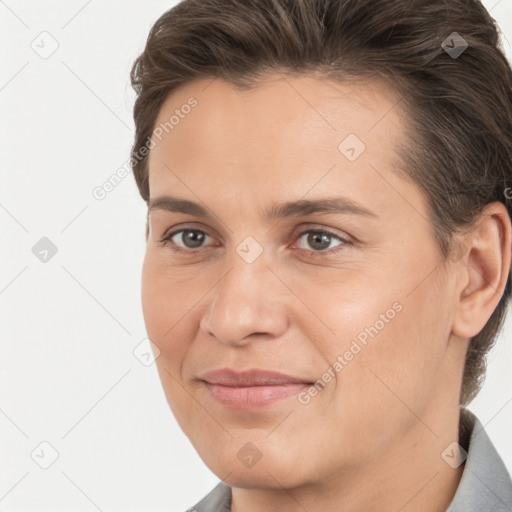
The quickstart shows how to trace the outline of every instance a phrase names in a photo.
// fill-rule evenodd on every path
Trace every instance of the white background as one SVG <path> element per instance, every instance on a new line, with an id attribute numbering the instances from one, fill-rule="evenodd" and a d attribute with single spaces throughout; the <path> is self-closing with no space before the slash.
<path id="1" fill-rule="evenodd" d="M 219 481 L 203 464 L 171 415 L 154 365 L 143 366 L 132 351 L 146 336 L 140 302 L 140 274 L 144 251 L 145 206 L 130 174 L 101 202 L 91 192 L 127 162 L 133 135 L 131 112 L 134 95 L 129 84 L 129 70 L 134 59 L 142 50 L 150 27 L 162 13 L 176 3 L 171 1 L 74 0 L 70 1 L 0 0 L 0 62 L 1 160 L 0 217 L 2 236 L 0 269 L 1 381 L 0 420 L 0 511 L 181 511 L 193 505 Z M 510 374 L 512 359 L 511 326 L 510 321 L 490 358 L 488 376 L 482 392 L 470 407 L 480 418 L 508 467 L 512 471 L 512 444 L 509 433 L 512 425 L 512 390 Z M 512 40 L 512 0 L 484 1 L 508 38 Z M 48 237 L 59 250 L 46 264 L 36 259 L 31 248 L 43 237 Z M 51 48 L 52 40 L 40 33 L 46 30 L 59 45 L 54 54 L 44 60 L 31 48 L 31 44 Z M 43 464 L 50 461 L 51 451 L 42 441 L 50 443 L 60 456 L 47 470 L 41 469 L 31 456 Z M 502 42 L 510 60 L 512 51 L 509 41 Z"/>

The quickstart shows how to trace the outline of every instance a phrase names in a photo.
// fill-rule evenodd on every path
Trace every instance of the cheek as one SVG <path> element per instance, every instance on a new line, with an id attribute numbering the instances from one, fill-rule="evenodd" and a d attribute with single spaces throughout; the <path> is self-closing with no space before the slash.
<path id="1" fill-rule="evenodd" d="M 388 323 L 380 323 L 376 321 L 386 310 L 378 311 L 373 320 L 367 322 L 362 332 L 367 333 L 366 344 L 359 343 L 361 349 L 347 365 L 341 373 L 338 385 L 339 390 L 336 399 L 336 409 L 340 419 L 347 410 L 358 416 L 356 422 L 352 417 L 351 426 L 364 424 L 375 430 L 376 440 L 383 421 L 399 425 L 404 429 L 416 421 L 415 415 L 411 411 L 421 417 L 432 399 L 443 359 L 448 334 L 446 318 L 441 318 L 440 301 L 434 299 L 435 290 L 431 289 L 398 299 L 402 308 Z"/>
<path id="2" fill-rule="evenodd" d="M 190 286 L 190 282 L 171 274 L 168 268 L 160 262 L 158 258 L 148 251 L 145 258 L 142 271 L 141 294 L 143 314 L 147 332 L 151 341 L 157 345 L 161 352 L 160 356 L 157 360 L 157 364 L 164 362 L 167 366 L 175 368 L 180 363 L 187 349 L 187 336 L 185 331 L 189 319 L 189 315 L 200 296 L 200 291 Z"/>
<path id="3" fill-rule="evenodd" d="M 444 311 L 442 296 L 448 292 L 430 283 L 409 293 L 412 287 L 405 285 L 406 293 L 400 293 L 397 288 L 379 283 L 371 288 L 345 284 L 342 294 L 326 287 L 328 299 L 311 292 L 304 300 L 309 304 L 323 305 L 322 318 L 335 330 L 336 335 L 316 339 L 315 346 L 322 353 L 327 365 L 319 370 L 326 373 L 330 366 L 336 375 L 314 399 L 323 425 L 345 432 L 350 439 L 372 439 L 383 446 L 388 438 L 402 435 L 417 419 L 415 414 L 421 417 L 436 391 L 436 384 L 442 365 L 449 333 L 449 312 Z M 387 435 L 382 432 L 382 423 L 397 425 L 397 429 Z M 312 331 L 302 326 L 312 339 L 316 338 Z M 341 365 L 334 365 L 340 355 L 342 359 Z"/>
<path id="4" fill-rule="evenodd" d="M 185 429 L 190 422 L 192 417 L 201 413 L 191 407 L 190 395 L 184 390 L 182 380 L 182 368 L 191 344 L 190 341 L 195 334 L 190 330 L 194 304 L 198 302 L 198 290 L 191 289 L 184 280 L 175 275 L 171 275 L 168 268 L 159 261 L 155 256 L 148 252 L 145 258 L 142 272 L 141 295 L 144 319 L 148 336 L 159 349 L 160 353 L 155 362 L 167 401 L 181 428 Z"/>

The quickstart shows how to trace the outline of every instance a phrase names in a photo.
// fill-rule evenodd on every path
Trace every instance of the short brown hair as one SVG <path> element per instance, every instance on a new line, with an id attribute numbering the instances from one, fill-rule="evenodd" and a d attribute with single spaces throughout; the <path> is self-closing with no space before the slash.
<path id="1" fill-rule="evenodd" d="M 221 78 L 242 89 L 256 86 L 267 72 L 308 73 L 341 81 L 378 78 L 391 84 L 406 105 L 410 124 L 406 143 L 398 149 L 403 171 L 421 187 L 428 198 L 431 223 L 443 258 L 449 259 L 455 232 L 472 225 L 486 204 L 497 200 L 505 204 L 511 217 L 512 210 L 505 191 L 512 186 L 512 72 L 500 46 L 499 33 L 495 21 L 478 0 L 184 0 L 159 18 L 150 31 L 144 51 L 136 60 L 131 71 L 131 83 L 137 94 L 134 109 L 136 134 L 131 156 L 132 168 L 142 199 L 149 201 L 147 157 L 140 152 L 152 133 L 159 110 L 167 96 L 180 85 L 198 78 Z M 460 405 L 466 406 L 480 390 L 485 374 L 487 353 L 494 343 L 504 319 L 511 286 L 509 273 L 506 289 L 497 307 L 480 333 L 470 339 L 461 386 Z M 468 45 L 460 56 L 452 52 L 465 48 L 461 44 Z"/>

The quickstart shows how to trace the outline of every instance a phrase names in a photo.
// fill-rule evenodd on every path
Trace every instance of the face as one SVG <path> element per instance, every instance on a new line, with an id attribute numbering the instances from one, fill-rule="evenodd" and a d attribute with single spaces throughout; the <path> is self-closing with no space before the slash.
<path id="1" fill-rule="evenodd" d="M 448 399 L 456 401 L 455 356 L 448 350 L 452 312 L 448 298 L 454 285 L 449 273 L 443 272 L 428 216 L 426 198 L 419 188 L 396 173 L 396 147 L 405 139 L 405 121 L 394 92 L 380 84 L 346 85 L 307 76 L 288 78 L 269 76 L 268 81 L 249 91 L 238 91 L 223 80 L 200 80 L 186 84 L 169 96 L 158 115 L 149 158 L 150 209 L 148 215 L 149 231 L 142 283 L 143 312 L 149 337 L 161 353 L 156 362 L 167 400 L 181 427 L 209 468 L 230 485 L 243 487 L 268 486 L 294 486 L 325 478 L 334 472 L 362 467 L 391 451 L 418 426 L 418 416 L 433 421 L 432 410 L 442 410 Z"/>

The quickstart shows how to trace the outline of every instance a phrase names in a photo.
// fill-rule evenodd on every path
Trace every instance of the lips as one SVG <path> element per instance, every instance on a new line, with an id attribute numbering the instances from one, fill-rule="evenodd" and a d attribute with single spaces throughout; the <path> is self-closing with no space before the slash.
<path id="1" fill-rule="evenodd" d="M 224 406 L 233 409 L 244 409 L 264 407 L 294 396 L 312 383 L 305 379 L 267 370 L 252 369 L 247 371 L 239 372 L 229 369 L 221 369 L 208 372 L 199 377 L 213 399 Z"/>
<path id="2" fill-rule="evenodd" d="M 238 372 L 228 369 L 222 369 L 205 373 L 200 379 L 213 384 L 236 387 L 263 386 L 282 385 L 295 383 L 312 384 L 306 380 L 290 376 L 282 373 L 265 370 L 260 370 L 254 369 L 242 372 Z"/>

